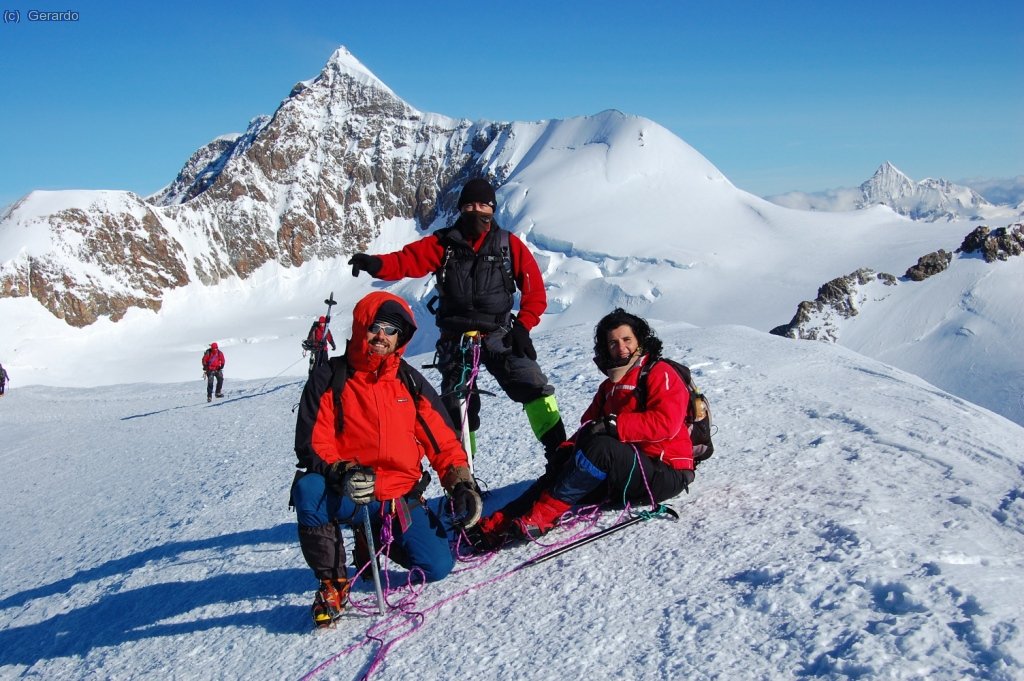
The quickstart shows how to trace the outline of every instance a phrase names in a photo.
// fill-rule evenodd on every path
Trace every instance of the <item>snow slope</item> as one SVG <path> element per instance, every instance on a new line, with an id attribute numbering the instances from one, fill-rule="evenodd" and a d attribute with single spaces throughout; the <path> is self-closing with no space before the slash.
<path id="1" fill-rule="evenodd" d="M 839 343 L 860 353 L 900 367 L 975 403 L 984 405 L 1018 423 L 1024 423 L 1024 337 L 1021 332 L 1021 302 L 1024 298 L 1024 258 L 1014 257 L 1005 261 L 985 263 L 980 255 L 957 254 L 948 269 L 920 282 L 902 281 L 896 286 L 885 286 L 876 281 L 870 285 L 857 316 L 838 321 Z M 945 306 L 935 305 L 936 301 L 947 301 Z"/>
<path id="2" fill-rule="evenodd" d="M 376 645 L 364 642 L 368 626 L 378 624 L 386 641 L 409 634 L 389 648 L 373 678 L 630 678 L 755 678 L 1018 679 L 1024 677 L 1024 456 L 1021 427 L 898 370 L 833 345 L 794 342 L 736 325 L 701 328 L 655 321 L 670 356 L 689 361 L 715 412 L 717 453 L 700 468 L 690 495 L 673 500 L 681 521 L 655 519 L 535 568 L 509 572 L 542 548 L 522 545 L 424 588 L 405 609 L 425 615 L 416 630 L 386 628 L 404 618 L 351 611 L 334 631 L 310 634 L 307 614 L 315 583 L 299 552 L 286 494 L 292 475 L 293 407 L 303 386 L 296 377 L 227 382 L 227 397 L 207 406 L 200 383 L 124 384 L 84 389 L 16 386 L 0 401 L 1 465 L 0 678 L 181 678 L 357 678 L 370 669 Z M 497 398 L 485 400 L 477 471 L 493 498 L 540 473 L 542 457 L 518 405 Z M 537 347 L 568 421 L 579 417 L 600 379 L 590 360 L 592 323 L 537 335 Z M 372 586 L 360 585 L 356 600 L 372 611 Z M 553 543 L 571 535 L 565 527 L 548 536 Z M 393 565 L 388 575 L 400 584 L 406 573 Z M 602 527 L 618 516 L 612 509 L 601 517 Z"/>

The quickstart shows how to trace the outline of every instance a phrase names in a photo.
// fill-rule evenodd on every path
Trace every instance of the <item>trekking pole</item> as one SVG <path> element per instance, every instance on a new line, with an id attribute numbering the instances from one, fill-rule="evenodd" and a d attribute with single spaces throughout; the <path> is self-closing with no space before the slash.
<path id="1" fill-rule="evenodd" d="M 317 347 L 314 348 L 314 357 L 313 366 L 319 365 L 322 358 L 325 358 L 327 354 L 328 338 L 330 332 L 331 314 L 331 309 L 336 303 L 333 297 L 333 290 L 324 302 L 327 306 L 327 312 L 325 318 L 325 323 L 321 338 Z"/>
<path id="2" fill-rule="evenodd" d="M 331 307 L 337 304 L 333 297 L 333 290 L 330 294 L 329 298 L 325 299 L 324 302 L 327 306 L 327 310 L 326 319 L 328 327 L 331 319 Z"/>
<path id="3" fill-rule="evenodd" d="M 528 560 L 513 569 L 513 572 L 542 563 L 628 527 L 632 525 L 658 517 L 669 516 L 676 520 L 680 519 L 678 513 L 670 507 L 665 505 L 661 505 L 653 512 L 645 512 L 604 529 L 571 542 L 549 552 Z"/>
<path id="4" fill-rule="evenodd" d="M 363 529 L 368 551 L 375 587 L 378 606 L 378 615 L 384 614 L 385 604 L 378 565 L 374 540 L 372 534 L 372 530 L 368 504 L 363 509 L 364 513 L 363 522 Z"/>
<path id="5" fill-rule="evenodd" d="M 469 404 L 479 366 L 479 349 L 480 337 L 478 331 L 469 331 L 464 333 L 462 344 L 465 352 L 467 341 L 471 349 L 471 366 L 469 375 L 465 382 L 463 394 L 459 402 L 461 438 L 464 450 L 467 454 L 467 460 L 471 475 L 474 475 L 474 453 L 472 445 L 472 438 L 469 427 Z"/>

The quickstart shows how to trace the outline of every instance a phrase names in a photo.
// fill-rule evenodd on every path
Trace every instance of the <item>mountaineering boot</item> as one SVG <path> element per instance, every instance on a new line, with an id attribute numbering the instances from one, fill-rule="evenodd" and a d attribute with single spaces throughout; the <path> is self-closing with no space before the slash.
<path id="1" fill-rule="evenodd" d="M 349 581 L 345 578 L 321 580 L 319 589 L 316 594 L 311 610 L 314 625 L 318 628 L 330 627 L 341 615 L 349 590 Z"/>
<path id="2" fill-rule="evenodd" d="M 473 553 L 479 554 L 491 552 L 501 547 L 507 540 L 514 518 L 507 514 L 502 509 L 487 517 L 482 519 L 474 526 L 464 531 Z"/>
<path id="3" fill-rule="evenodd" d="M 224 396 L 224 394 L 222 393 L 217 393 L 216 392 L 215 397 L 219 398 L 223 398 Z"/>
<path id="4" fill-rule="evenodd" d="M 557 499 L 545 491 L 540 496 L 534 503 L 529 512 L 514 521 L 512 530 L 525 539 L 536 539 L 551 530 L 571 507 L 570 503 Z"/>
<path id="5" fill-rule="evenodd" d="M 537 480 L 518 497 L 509 502 L 501 509 L 482 519 L 473 527 L 464 531 L 474 553 L 485 553 L 499 549 L 510 540 L 518 537 L 518 533 L 514 531 L 514 524 L 517 518 L 526 514 L 551 482 L 551 477 L 546 474 Z"/>
<path id="6" fill-rule="evenodd" d="M 212 401 L 212 396 L 208 395 L 207 397 L 207 401 L 208 403 Z"/>

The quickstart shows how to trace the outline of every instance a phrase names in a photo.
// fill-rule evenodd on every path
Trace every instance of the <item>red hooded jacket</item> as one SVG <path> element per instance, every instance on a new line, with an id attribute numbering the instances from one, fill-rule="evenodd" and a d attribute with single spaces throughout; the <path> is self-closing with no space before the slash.
<path id="1" fill-rule="evenodd" d="M 412 332 L 416 328 L 412 311 L 403 299 L 387 292 L 377 291 L 366 295 L 354 308 L 352 330 L 345 354 L 350 373 L 340 394 L 345 427 L 337 433 L 333 392 L 327 380 L 309 382 L 304 395 L 296 435 L 296 452 L 300 460 L 299 466 L 324 474 L 328 465 L 340 461 L 354 462 L 374 469 L 376 476 L 375 496 L 379 501 L 405 496 L 420 480 L 424 455 L 442 480 L 447 477 L 451 468 L 468 466 L 467 458 L 436 392 L 422 376 L 422 390 L 415 405 L 409 390 L 398 375 L 399 361 L 409 339 L 405 337 L 394 353 L 384 356 L 371 354 L 366 339 L 368 330 L 381 306 L 386 303 L 405 318 Z M 316 414 L 303 416 L 303 409 L 309 403 Z"/>
<path id="2" fill-rule="evenodd" d="M 225 357 L 223 353 L 219 348 L 215 348 L 211 346 L 204 354 L 202 360 L 202 366 L 205 371 L 217 371 L 223 369 L 226 363 Z"/>
<path id="3" fill-rule="evenodd" d="M 597 393 L 581 418 L 581 424 L 615 413 L 619 439 L 623 442 L 635 445 L 639 451 L 663 461 L 675 469 L 694 470 L 693 449 L 686 423 L 689 394 L 687 387 L 678 373 L 664 362 L 655 363 L 646 378 L 648 387 L 647 410 L 638 411 L 634 392 L 642 365 L 651 358 L 644 354 L 617 384 L 607 378 L 599 387 Z"/>

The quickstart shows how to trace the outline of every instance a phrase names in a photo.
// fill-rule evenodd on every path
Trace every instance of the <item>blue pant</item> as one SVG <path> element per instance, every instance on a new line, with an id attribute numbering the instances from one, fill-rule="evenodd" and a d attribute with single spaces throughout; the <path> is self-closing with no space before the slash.
<path id="1" fill-rule="evenodd" d="M 336 494 L 327 485 L 324 477 L 315 473 L 308 473 L 296 479 L 292 488 L 292 500 L 297 513 L 300 543 L 307 562 L 319 578 L 344 576 L 344 547 L 333 523 L 362 527 L 364 507 L 358 506 L 347 497 Z M 365 507 L 369 510 L 375 545 L 378 551 L 382 544 L 381 537 L 384 521 L 389 520 L 393 540 L 388 554 L 390 559 L 410 570 L 417 568 L 423 571 L 426 581 L 440 580 L 451 572 L 455 562 L 440 518 L 424 504 L 415 503 L 410 509 L 411 521 L 403 532 L 397 518 L 387 518 L 381 508 L 391 509 L 391 503 L 375 501 Z"/>

